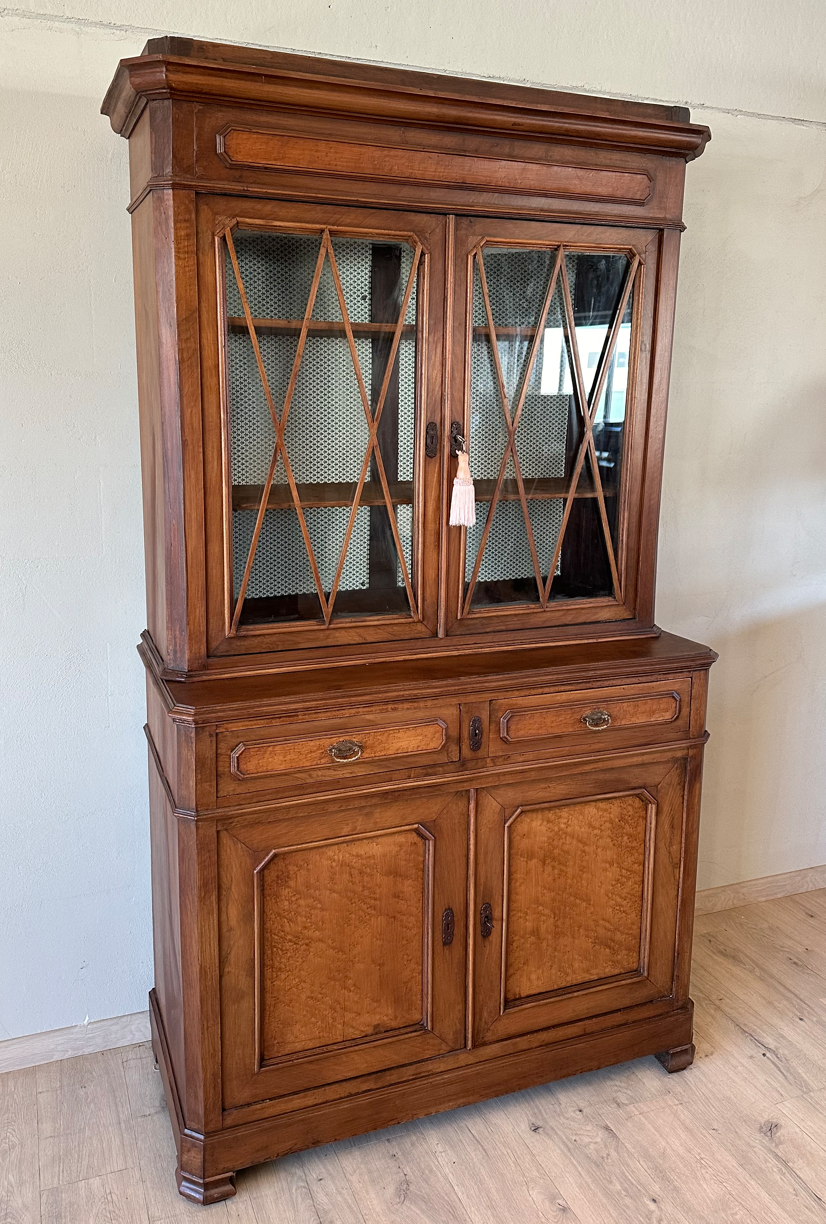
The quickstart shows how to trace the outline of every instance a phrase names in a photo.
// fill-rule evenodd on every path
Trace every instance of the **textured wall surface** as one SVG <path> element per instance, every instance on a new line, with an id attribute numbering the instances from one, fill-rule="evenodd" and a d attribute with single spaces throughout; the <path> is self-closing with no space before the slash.
<path id="1" fill-rule="evenodd" d="M 690 7 L 672 0 L 527 0 L 518 7 L 493 0 L 386 2 L 379 0 L 208 0 L 78 0 L 39 11 L 0 7 L 0 212 L 4 245 L 0 322 L 0 642 L 0 826 L 4 868 L 0 900 L 0 1038 L 141 1010 L 152 977 L 142 675 L 134 647 L 143 626 L 143 574 L 126 149 L 97 111 L 118 59 L 138 53 L 147 37 L 169 32 L 690 105 L 715 136 L 705 155 L 689 168 L 660 546 L 658 621 L 720 650 L 712 678 L 700 877 L 701 888 L 826 862 L 826 756 L 821 747 L 826 719 L 826 341 L 826 6 L 819 0 L 695 0 Z"/>

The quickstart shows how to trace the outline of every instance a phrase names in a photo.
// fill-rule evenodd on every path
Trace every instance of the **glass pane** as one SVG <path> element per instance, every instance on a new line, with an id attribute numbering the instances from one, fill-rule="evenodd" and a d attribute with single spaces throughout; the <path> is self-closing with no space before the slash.
<path id="1" fill-rule="evenodd" d="M 590 457 L 586 456 L 563 539 L 559 564 L 551 588 L 551 599 L 611 596 L 613 587 L 609 558 L 594 484 Z M 606 498 L 606 510 L 611 500 Z"/>
<path id="2" fill-rule="evenodd" d="M 472 598 L 472 608 L 505 603 L 539 603 L 541 597 L 512 453 L 502 474 L 502 464 L 508 443 L 507 417 L 520 413 L 515 435 L 516 453 L 524 485 L 536 552 L 543 575 L 552 562 L 564 505 L 565 444 L 569 397 L 542 394 L 544 355 L 541 332 L 548 321 L 562 322 L 561 284 L 557 282 L 547 315 L 543 312 L 557 254 L 555 249 L 486 248 L 483 255 L 485 280 L 496 337 L 494 352 L 478 261 L 475 270 L 471 364 L 469 457 L 476 488 L 476 527 L 467 531 L 465 583 L 470 581 L 501 472 L 500 491 Z M 503 404 L 497 368 L 497 357 L 506 399 Z M 525 384 L 535 343 L 536 351 L 529 381 Z"/>
<path id="3" fill-rule="evenodd" d="M 594 441 L 615 560 L 618 552 L 618 522 L 629 367 L 634 289 L 628 296 L 613 348 L 602 379 L 602 388 L 595 411 L 596 382 L 605 364 L 610 337 L 623 298 L 630 266 L 624 254 L 579 252 L 565 256 L 571 285 L 576 338 L 584 384 L 594 420 Z M 612 594 L 612 583 L 606 577 L 608 562 L 604 531 L 600 528 L 599 536 L 594 533 L 590 579 L 581 558 L 578 570 L 571 575 L 571 587 L 576 586 L 585 595 Z M 572 529 L 575 533 L 581 515 L 594 521 L 600 510 L 594 500 L 589 510 L 578 506 Z M 583 470 L 581 485 L 594 486 L 589 459 Z M 559 595 L 555 581 L 552 596 Z"/>
<path id="4" fill-rule="evenodd" d="M 624 297 L 630 265 L 625 253 L 563 252 L 571 298 L 566 309 L 562 275 L 558 277 L 546 314 L 542 313 L 558 251 L 499 247 L 484 250 L 484 284 L 477 260 L 474 282 L 469 441 L 470 467 L 476 483 L 477 526 L 467 532 L 465 582 L 470 582 L 508 442 L 507 413 L 516 421 L 514 441 L 542 583 L 537 587 L 529 538 L 512 456 L 508 462 L 470 605 L 475 608 L 498 603 L 538 603 L 544 599 L 552 566 L 551 599 L 612 595 L 611 566 L 589 457 L 583 463 L 563 542 L 559 538 L 565 505 L 584 436 L 584 410 L 593 414 L 595 445 L 613 552 L 617 556 L 618 512 L 631 342 L 633 292 L 628 296 L 617 328 L 617 314 Z M 578 356 L 586 409 L 577 393 L 572 364 L 575 349 Z M 496 340 L 491 342 L 484 291 L 486 285 Z M 526 384 L 536 329 L 540 331 L 535 359 Z M 503 403 L 496 360 L 497 354 L 505 394 Z"/>
<path id="5" fill-rule="evenodd" d="M 382 489 L 380 463 L 388 485 L 402 551 L 412 584 L 414 447 L 416 412 L 416 287 L 414 283 L 395 362 L 388 372 L 394 337 L 415 255 L 408 244 L 333 237 L 332 244 L 344 305 L 343 311 L 329 253 L 322 253 L 322 235 L 284 235 L 238 231 L 232 237 L 276 417 L 283 422 L 286 457 L 292 471 L 325 598 L 333 598 L 333 617 L 410 612 L 402 567 Z M 275 464 L 255 554 L 248 564 L 258 513 L 273 458 L 276 435 L 228 246 L 226 280 L 228 380 L 233 511 L 233 584 L 236 601 L 249 571 L 239 623 L 324 619 L 283 456 Z M 317 270 L 318 278 L 305 344 L 297 367 L 300 332 Z M 367 458 L 370 433 L 362 390 L 373 420 L 381 404 L 376 451 Z M 361 474 L 364 482 L 344 561 L 339 565 Z M 355 365 L 345 327 L 345 311 L 353 333 Z M 285 399 L 292 379 L 295 385 L 289 405 Z"/>

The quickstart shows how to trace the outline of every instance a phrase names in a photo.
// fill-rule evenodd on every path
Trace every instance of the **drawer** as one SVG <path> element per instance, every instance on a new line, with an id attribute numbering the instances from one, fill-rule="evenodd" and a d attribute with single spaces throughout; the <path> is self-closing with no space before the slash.
<path id="1" fill-rule="evenodd" d="M 597 749 L 600 743 L 643 742 L 670 739 L 688 734 L 691 690 L 690 676 L 672 680 L 541 695 L 524 696 L 491 702 L 490 756 L 538 751 L 559 745 L 581 744 L 585 751 L 591 743 Z"/>
<path id="2" fill-rule="evenodd" d="M 324 719 L 300 721 L 296 719 L 253 726 L 236 726 L 218 732 L 217 742 L 218 796 L 278 788 L 303 781 L 324 783 L 366 774 L 452 762 L 459 760 L 459 707 L 435 703 L 422 703 L 414 706 L 390 707 L 357 715 L 347 711 L 333 711 Z"/>

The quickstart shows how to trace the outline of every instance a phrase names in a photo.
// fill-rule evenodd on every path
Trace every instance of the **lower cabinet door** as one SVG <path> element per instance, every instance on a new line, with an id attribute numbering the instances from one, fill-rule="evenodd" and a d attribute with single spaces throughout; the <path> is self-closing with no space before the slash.
<path id="1" fill-rule="evenodd" d="M 466 960 L 467 792 L 426 796 L 399 793 L 347 802 L 328 799 L 275 813 L 272 818 L 229 822 L 218 833 L 220 981 L 223 1097 L 227 1109 L 442 1054 L 464 1045 Z"/>
<path id="2" fill-rule="evenodd" d="M 683 758 L 557 777 L 520 781 L 477 791 L 474 909 L 474 954 L 473 1031 L 476 1044 L 495 1041 L 669 996 L 673 991 L 686 769 Z"/>

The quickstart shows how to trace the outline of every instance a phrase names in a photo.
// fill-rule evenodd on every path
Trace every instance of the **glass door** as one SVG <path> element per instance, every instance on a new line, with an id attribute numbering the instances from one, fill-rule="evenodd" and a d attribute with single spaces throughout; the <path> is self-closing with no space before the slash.
<path id="1" fill-rule="evenodd" d="M 634 563 L 638 541 L 639 481 L 632 480 L 632 448 L 644 440 L 647 365 L 639 360 L 642 334 L 650 331 L 658 244 L 651 232 L 521 223 L 468 221 L 457 223 L 457 343 L 464 359 L 453 378 L 453 404 L 465 406 L 452 428 L 465 440 L 475 491 L 475 525 L 448 529 L 454 587 L 448 594 L 447 621 L 453 633 L 502 626 L 502 615 L 515 625 L 558 624 L 626 618 L 634 616 Z"/>
<path id="2" fill-rule="evenodd" d="M 428 564 L 430 532 L 438 542 L 438 464 L 427 474 L 424 441 L 428 419 L 438 413 L 440 387 L 427 382 L 440 367 L 425 357 L 433 241 L 444 224 L 438 219 L 350 210 L 330 216 L 320 209 L 251 204 L 229 222 L 215 218 L 215 273 L 222 382 L 224 501 L 224 591 L 221 636 L 244 648 L 272 649 L 260 639 L 275 634 L 278 647 L 415 636 L 435 631 L 435 566 Z M 427 344 L 439 343 L 437 326 Z"/>

